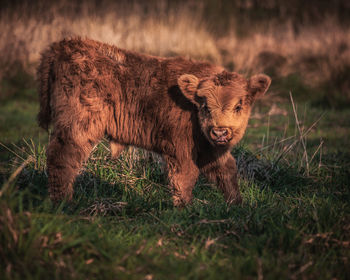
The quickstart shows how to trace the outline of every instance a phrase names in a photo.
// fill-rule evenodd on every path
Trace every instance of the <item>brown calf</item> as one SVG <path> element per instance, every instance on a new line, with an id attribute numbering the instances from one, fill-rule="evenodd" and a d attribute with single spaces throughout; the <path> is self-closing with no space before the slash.
<path id="1" fill-rule="evenodd" d="M 174 205 L 181 205 L 189 203 L 192 197 L 192 190 L 200 172 L 221 189 L 228 203 L 239 203 L 241 198 L 237 180 L 237 170 L 235 161 L 230 152 L 231 148 L 241 139 L 245 131 L 252 106 L 256 98 L 264 94 L 270 85 L 270 78 L 260 73 L 247 80 L 237 73 L 231 73 L 211 64 L 178 58 L 165 58 L 143 55 L 91 40 L 83 40 L 78 38 L 65 40 L 53 44 L 43 53 L 38 73 L 40 85 L 40 111 L 38 117 L 39 125 L 47 130 L 50 123 L 53 123 L 53 130 L 47 153 L 48 179 L 50 197 L 54 201 L 72 198 L 74 180 L 83 163 L 88 157 L 93 147 L 106 135 L 110 141 L 112 156 L 117 157 L 126 146 L 131 145 L 159 153 L 165 160 L 167 166 L 169 185 L 173 191 Z"/>

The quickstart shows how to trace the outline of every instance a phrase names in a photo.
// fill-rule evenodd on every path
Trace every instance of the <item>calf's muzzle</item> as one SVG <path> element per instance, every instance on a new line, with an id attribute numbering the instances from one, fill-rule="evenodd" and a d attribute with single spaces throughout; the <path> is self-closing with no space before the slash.
<path id="1" fill-rule="evenodd" d="M 231 139 L 232 132 L 230 128 L 220 127 L 213 127 L 210 131 L 210 136 L 214 143 L 218 145 L 226 145 Z"/>

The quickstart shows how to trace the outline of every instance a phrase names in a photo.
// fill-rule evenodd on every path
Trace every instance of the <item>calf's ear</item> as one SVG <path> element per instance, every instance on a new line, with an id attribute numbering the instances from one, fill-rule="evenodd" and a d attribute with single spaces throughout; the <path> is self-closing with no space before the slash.
<path id="1" fill-rule="evenodd" d="M 262 97 L 265 94 L 269 87 L 271 83 L 271 78 L 268 76 L 264 74 L 258 74 L 251 77 L 248 82 L 248 92 L 256 98 Z"/>
<path id="2" fill-rule="evenodd" d="M 178 82 L 179 87 L 182 92 L 188 99 L 194 103 L 196 103 L 195 101 L 195 97 L 197 90 L 199 82 L 199 80 L 196 76 L 189 74 L 184 74 L 179 77 L 177 82 Z"/>

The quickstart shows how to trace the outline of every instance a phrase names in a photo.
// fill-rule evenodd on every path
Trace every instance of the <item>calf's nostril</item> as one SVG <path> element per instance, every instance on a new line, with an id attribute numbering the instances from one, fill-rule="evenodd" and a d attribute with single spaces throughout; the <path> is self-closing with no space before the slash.
<path id="1" fill-rule="evenodd" d="M 216 137 L 220 137 L 229 135 L 228 134 L 228 129 L 224 128 L 212 128 L 212 134 Z"/>

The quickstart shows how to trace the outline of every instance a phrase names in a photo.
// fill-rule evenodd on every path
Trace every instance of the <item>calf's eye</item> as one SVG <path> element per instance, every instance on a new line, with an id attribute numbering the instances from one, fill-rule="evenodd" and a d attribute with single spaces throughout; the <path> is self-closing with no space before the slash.
<path id="1" fill-rule="evenodd" d="M 237 105 L 234 109 L 235 112 L 237 113 L 241 111 L 242 109 L 242 105 Z"/>
<path id="2" fill-rule="evenodd" d="M 234 112 L 236 113 L 239 113 L 242 109 L 242 100 L 240 100 L 239 103 L 238 102 L 234 108 Z"/>

